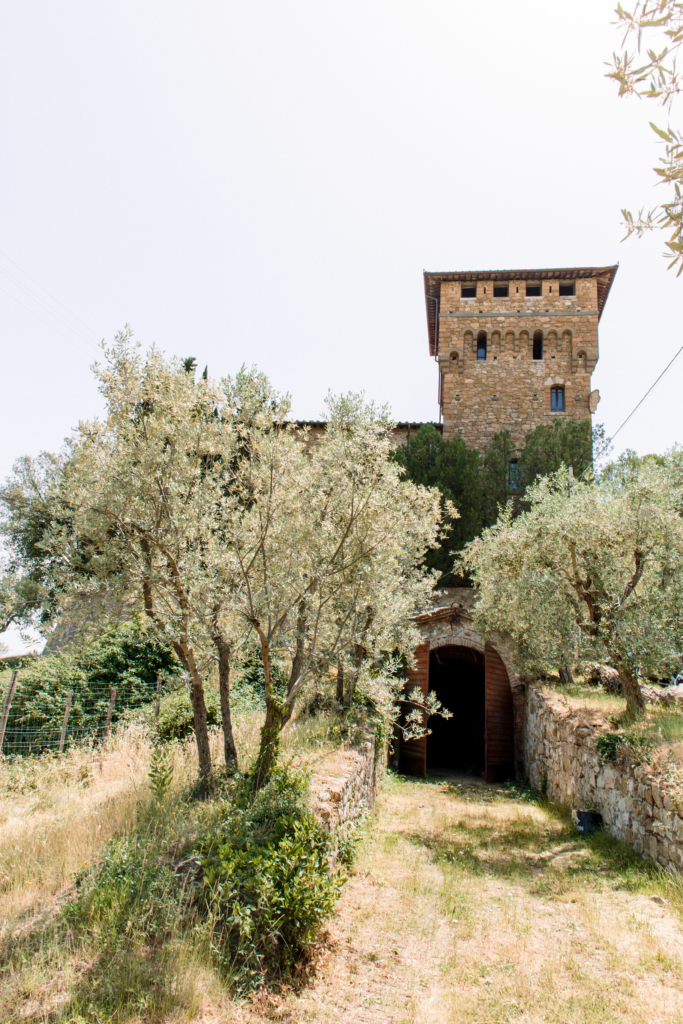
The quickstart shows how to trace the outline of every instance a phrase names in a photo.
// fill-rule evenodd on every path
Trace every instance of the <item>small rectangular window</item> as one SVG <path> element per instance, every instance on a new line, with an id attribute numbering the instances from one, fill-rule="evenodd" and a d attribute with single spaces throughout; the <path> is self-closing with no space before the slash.
<path id="1" fill-rule="evenodd" d="M 559 293 L 560 297 L 565 296 L 575 296 L 575 286 L 574 282 L 565 282 L 559 284 Z"/>
<path id="2" fill-rule="evenodd" d="M 509 488 L 514 491 L 520 490 L 520 475 L 519 471 L 518 460 L 511 460 L 509 464 Z"/>
<path id="3" fill-rule="evenodd" d="M 565 412 L 565 392 L 564 387 L 551 387 L 551 412 Z"/>
<path id="4" fill-rule="evenodd" d="M 470 282 L 461 284 L 461 298 L 476 298 L 476 283 L 468 283 Z"/>
<path id="5" fill-rule="evenodd" d="M 509 291 L 509 287 L 507 283 L 505 284 L 494 284 L 493 290 L 493 294 L 494 298 L 499 298 L 508 297 Z"/>
<path id="6" fill-rule="evenodd" d="M 535 331 L 533 337 L 533 360 L 543 360 L 543 336 L 541 331 Z"/>
<path id="7" fill-rule="evenodd" d="M 542 294 L 542 287 L 540 283 L 528 282 L 526 284 L 526 297 L 540 297 Z"/>

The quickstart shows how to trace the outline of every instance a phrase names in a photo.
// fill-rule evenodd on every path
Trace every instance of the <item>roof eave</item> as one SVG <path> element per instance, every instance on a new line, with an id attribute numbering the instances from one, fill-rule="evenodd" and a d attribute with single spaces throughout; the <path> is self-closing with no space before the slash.
<path id="1" fill-rule="evenodd" d="M 572 279 L 593 277 L 598 279 L 598 321 L 600 319 L 618 268 L 618 264 L 604 267 L 547 268 L 542 269 L 434 272 L 423 271 L 430 356 L 436 355 L 436 326 L 438 303 L 440 299 L 441 282 L 446 281 L 510 280 L 539 280 Z"/>

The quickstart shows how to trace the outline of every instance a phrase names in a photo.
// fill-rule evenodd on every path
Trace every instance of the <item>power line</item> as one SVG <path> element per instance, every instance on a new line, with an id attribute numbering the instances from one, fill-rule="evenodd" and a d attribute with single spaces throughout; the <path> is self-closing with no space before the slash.
<path id="1" fill-rule="evenodd" d="M 49 304 L 45 302 L 8 273 L 4 268 L 0 266 L 0 273 L 17 288 L 32 301 L 40 306 L 48 315 L 52 317 L 60 324 L 89 346 L 94 346 L 94 342 L 81 331 L 80 328 L 76 328 L 61 314 L 53 309 Z M 4 292 L 10 297 L 15 298 L 8 292 Z"/>
<path id="2" fill-rule="evenodd" d="M 642 404 L 673 364 L 683 350 L 683 345 L 682 345 L 659 376 L 634 408 L 629 414 L 609 440 L 612 442 L 619 432 Z"/>
<path id="3" fill-rule="evenodd" d="M 0 250 L 0 255 L 11 263 L 23 274 L 55 302 L 60 306 L 85 328 L 88 332 L 97 337 L 98 333 L 54 296 L 26 271 L 13 259 L 7 255 L 4 251 Z M 3 272 L 9 277 L 6 271 Z"/>
<path id="4" fill-rule="evenodd" d="M 90 353 L 84 350 L 81 345 L 86 342 L 77 335 L 70 337 L 52 324 L 51 324 L 27 305 L 0 286 L 0 291 L 13 301 L 25 309 L 47 326 L 73 345 L 83 354 L 90 357 Z"/>

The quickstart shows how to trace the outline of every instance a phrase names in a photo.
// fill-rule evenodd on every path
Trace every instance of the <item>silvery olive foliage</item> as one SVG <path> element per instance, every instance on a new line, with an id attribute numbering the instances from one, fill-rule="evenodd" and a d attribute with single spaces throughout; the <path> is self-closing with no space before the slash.
<path id="1" fill-rule="evenodd" d="M 681 92 L 681 78 L 677 63 L 678 52 L 683 42 L 683 3 L 679 0 L 637 0 L 630 12 L 618 4 L 616 11 L 619 25 L 624 31 L 620 53 L 615 53 L 609 74 L 619 85 L 619 96 L 635 96 L 652 100 L 670 115 Z M 668 188 L 668 197 L 648 213 L 642 209 L 635 218 L 628 210 L 622 210 L 628 235 L 635 234 L 641 236 L 647 231 L 659 229 L 669 233 L 666 256 L 671 260 L 669 267 L 677 266 L 679 276 L 683 269 L 683 134 L 669 124 L 665 128 L 649 122 L 664 148 L 664 154 L 655 170 L 659 183 Z"/>
<path id="2" fill-rule="evenodd" d="M 400 468 L 390 459 L 392 425 L 387 413 L 354 396 L 328 399 L 328 430 L 321 444 L 289 421 L 289 400 L 275 393 L 263 374 L 243 369 L 232 379 L 195 378 L 192 368 L 153 349 L 144 353 L 124 330 L 94 369 L 106 406 L 103 418 L 79 424 L 51 482 L 47 503 L 53 512 L 40 544 L 48 557 L 53 588 L 67 598 L 117 594 L 138 603 L 153 631 L 170 643 L 190 679 L 201 778 L 208 785 L 212 770 L 204 692 L 208 670 L 218 664 L 226 763 L 238 764 L 230 718 L 230 666 L 239 645 L 256 637 L 264 668 L 266 711 L 256 775 L 258 785 L 267 780 L 276 757 L 280 730 L 290 720 L 305 681 L 316 663 L 341 664 L 349 703 L 360 686 L 380 704 L 395 692 L 395 678 L 382 666 L 390 655 L 410 657 L 419 640 L 410 616 L 424 609 L 434 584 L 433 575 L 422 567 L 425 550 L 439 541 L 441 517 L 438 492 L 402 480 Z M 286 678 L 273 667 L 288 665 Z"/>
<path id="3" fill-rule="evenodd" d="M 201 776 L 206 785 L 212 771 L 203 686 L 209 666 L 233 641 L 223 574 L 224 557 L 215 528 L 215 513 L 225 482 L 225 474 L 236 449 L 237 439 L 231 410 L 219 383 L 206 379 L 195 380 L 179 361 L 168 361 L 155 348 L 144 354 L 132 343 L 130 331 L 123 331 L 94 370 L 106 406 L 103 418 L 78 424 L 48 496 L 53 515 L 41 546 L 49 553 L 53 583 L 63 596 L 95 597 L 103 592 L 137 601 L 150 627 L 171 646 L 189 677 Z M 236 760 L 229 710 L 228 680 L 221 678 L 225 756 L 229 763 Z"/>
<path id="4" fill-rule="evenodd" d="M 683 645 L 683 524 L 681 513 L 680 451 L 674 451 L 659 463 L 645 460 L 627 476 L 606 474 L 603 482 L 577 481 L 570 485 L 566 468 L 542 480 L 526 493 L 531 508 L 513 520 L 510 508 L 463 553 L 462 560 L 479 589 L 480 599 L 474 610 L 475 621 L 485 635 L 510 640 L 516 645 L 522 667 L 541 673 L 581 659 L 611 660 L 622 678 L 629 712 L 636 715 L 643 707 L 638 675 L 665 675 L 680 668 Z"/>
<path id="5" fill-rule="evenodd" d="M 268 777 L 276 755 L 279 732 L 291 717 L 305 681 L 317 659 L 331 665 L 337 660 L 343 680 L 342 703 L 349 707 L 358 688 L 378 706 L 395 693 L 394 676 L 377 664 L 390 653 L 410 657 L 420 638 L 409 617 L 426 607 L 436 576 L 421 566 L 426 548 L 438 544 L 441 516 L 438 492 L 401 479 L 401 470 L 392 460 L 391 422 L 386 411 L 365 403 L 360 395 L 327 399 L 327 431 L 321 442 L 288 427 L 267 430 L 247 428 L 249 455 L 235 467 L 234 489 L 239 498 L 220 520 L 220 530 L 230 562 L 232 609 L 258 635 L 265 678 L 266 716 L 256 774 L 258 783 Z M 274 660 L 283 658 L 290 667 L 286 684 L 278 685 L 273 673 Z"/>

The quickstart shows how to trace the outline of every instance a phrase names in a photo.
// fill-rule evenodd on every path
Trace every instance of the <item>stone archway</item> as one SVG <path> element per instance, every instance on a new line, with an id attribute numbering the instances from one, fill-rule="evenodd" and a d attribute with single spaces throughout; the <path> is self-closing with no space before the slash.
<path id="1" fill-rule="evenodd" d="M 441 649 L 471 650 L 473 655 L 483 659 L 484 675 L 484 761 L 482 773 L 487 781 L 496 782 L 515 778 L 515 719 L 512 686 L 513 675 L 508 669 L 509 655 L 504 657 L 497 649 L 483 640 L 473 627 L 471 615 L 465 608 L 452 605 L 418 616 L 415 620 L 425 640 L 415 651 L 414 666 L 408 673 L 407 690 L 417 687 L 426 695 L 430 689 L 430 657 Z M 400 771 L 422 777 L 426 774 L 429 757 L 429 736 L 417 740 L 405 741 L 399 744 L 398 766 Z M 471 723 L 474 729 L 479 728 L 478 720 Z M 454 765 L 459 760 L 460 755 L 454 754 Z M 474 705 L 469 699 L 463 705 Z"/>

